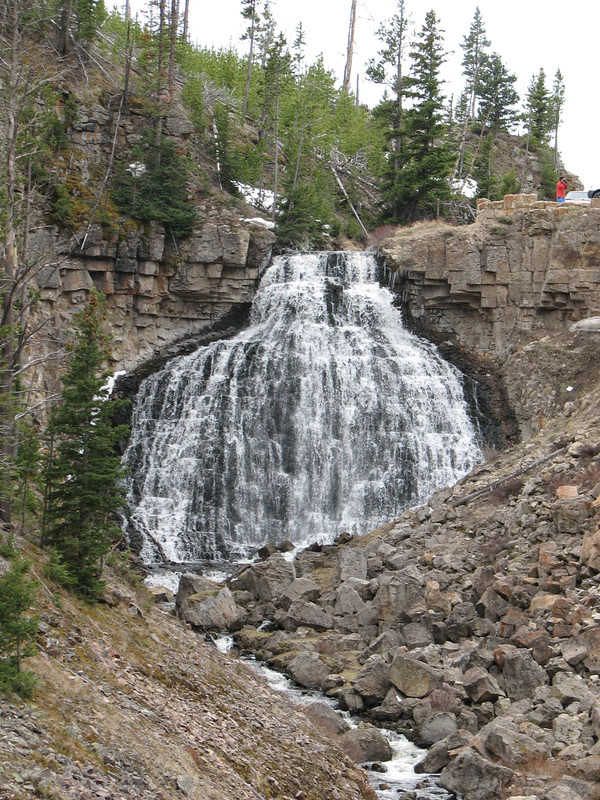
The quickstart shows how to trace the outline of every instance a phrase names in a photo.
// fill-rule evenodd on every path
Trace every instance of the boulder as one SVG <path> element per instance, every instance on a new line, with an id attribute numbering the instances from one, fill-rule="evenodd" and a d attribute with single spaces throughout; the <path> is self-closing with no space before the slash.
<path id="1" fill-rule="evenodd" d="M 454 642 L 459 642 L 463 639 L 467 638 L 471 635 L 476 615 L 475 606 L 471 603 L 463 602 L 455 605 L 451 613 L 446 621 L 446 634 L 449 639 Z"/>
<path id="2" fill-rule="evenodd" d="M 598 783 L 600 782 L 600 755 L 592 755 L 577 759 L 571 762 L 571 770 L 574 776 L 583 780 Z"/>
<path id="3" fill-rule="evenodd" d="M 422 575 L 416 567 L 408 567 L 397 572 L 391 573 L 384 573 L 379 579 L 380 584 L 375 599 L 381 621 L 385 623 L 410 622 L 410 614 L 417 610 L 426 611 L 426 604 L 424 594 L 425 582 Z"/>
<path id="4" fill-rule="evenodd" d="M 481 598 L 485 591 L 492 583 L 495 577 L 495 569 L 491 566 L 486 566 L 484 567 L 477 567 L 474 572 L 472 578 L 472 582 L 473 590 L 478 598 Z"/>
<path id="5" fill-rule="evenodd" d="M 392 686 L 380 706 L 371 709 L 370 714 L 372 718 L 382 721 L 391 721 L 399 719 L 402 714 L 402 701 L 398 696 L 396 688 Z"/>
<path id="6" fill-rule="evenodd" d="M 256 552 L 261 560 L 266 560 L 276 553 L 277 551 L 275 544 L 268 542 Z"/>
<path id="7" fill-rule="evenodd" d="M 290 606 L 298 600 L 304 600 L 310 602 L 315 602 L 318 598 L 321 592 L 320 587 L 312 579 L 301 577 L 293 580 L 285 589 L 278 599 L 278 605 L 284 609 L 289 610 Z"/>
<path id="8" fill-rule="evenodd" d="M 484 743 L 487 750 L 503 762 L 518 765 L 537 760 L 545 760 L 550 754 L 545 748 L 532 738 L 519 730 L 518 726 L 501 718 L 489 724 L 481 734 L 484 739 Z"/>
<path id="9" fill-rule="evenodd" d="M 280 596 L 296 577 L 294 565 L 281 555 L 277 554 L 262 562 L 254 564 L 248 569 L 245 575 L 248 590 L 252 592 L 255 598 L 262 602 L 268 602 Z"/>
<path id="10" fill-rule="evenodd" d="M 587 712 L 583 712 L 579 714 L 561 713 L 553 720 L 553 730 L 556 748 L 562 748 L 574 745 L 582 746 L 585 740 L 584 731 L 588 724 L 589 720 L 589 716 Z M 589 734 L 592 734 L 592 729 L 590 725 Z"/>
<path id="11" fill-rule="evenodd" d="M 318 729 L 330 735 L 339 735 L 351 729 L 350 726 L 343 717 L 339 714 L 329 705 L 323 702 L 315 702 L 301 708 L 304 713 Z"/>
<path id="12" fill-rule="evenodd" d="M 200 575 L 192 573 L 183 573 L 180 579 L 178 590 L 175 597 L 176 606 L 181 607 L 184 601 L 192 595 L 208 591 L 217 591 L 220 585 Z"/>
<path id="13" fill-rule="evenodd" d="M 175 599 L 173 592 L 168 588 L 164 586 L 159 585 L 148 588 L 156 603 L 173 603 Z"/>
<path id="14" fill-rule="evenodd" d="M 588 521 L 592 516 L 594 511 L 589 500 L 584 497 L 575 497 L 577 498 L 556 501 L 552 506 L 552 516 L 559 533 L 576 534 L 580 533 Z"/>
<path id="15" fill-rule="evenodd" d="M 442 683 L 442 673 L 423 662 L 403 653 L 398 653 L 394 658 L 389 670 L 389 681 L 407 697 L 420 698 L 425 697 Z"/>
<path id="16" fill-rule="evenodd" d="M 476 703 L 481 703 L 487 701 L 495 702 L 500 697 L 505 695 L 498 685 L 497 681 L 487 670 L 482 667 L 472 667 L 465 672 L 463 679 L 463 684 L 466 691 L 471 700 Z"/>
<path id="17" fill-rule="evenodd" d="M 352 681 L 352 685 L 355 691 L 359 693 L 367 706 L 372 706 L 383 701 L 391 687 L 390 681 L 388 676 L 389 670 L 389 666 L 385 659 L 380 655 L 372 655 L 365 663 L 357 678 Z"/>
<path id="18" fill-rule="evenodd" d="M 503 787 L 510 783 L 514 774 L 512 769 L 491 762 L 484 758 L 470 747 L 462 752 L 455 758 L 442 770 L 439 781 L 441 786 L 451 792 L 460 793 L 465 800 L 489 800 L 489 798 L 501 795 Z"/>
<path id="19" fill-rule="evenodd" d="M 452 759 L 450 752 L 467 746 L 473 741 L 473 737 L 468 731 L 459 729 L 456 733 L 454 733 L 445 739 L 435 742 L 429 749 L 425 757 L 413 767 L 416 774 L 433 773 L 439 773 Z"/>
<path id="20" fill-rule="evenodd" d="M 391 661 L 389 654 L 395 652 L 400 646 L 404 645 L 404 639 L 400 631 L 396 629 L 391 629 L 385 631 L 373 640 L 368 647 L 364 649 L 360 656 L 361 661 L 364 662 L 367 658 L 376 653 L 383 655 L 386 659 Z"/>
<path id="21" fill-rule="evenodd" d="M 243 626 L 244 613 L 241 607 L 237 606 L 229 589 L 225 587 L 215 595 L 203 593 L 192 595 L 183 602 L 180 612 L 183 619 L 195 628 L 207 630 L 226 630 L 233 631 L 238 630 Z"/>
<path id="22" fill-rule="evenodd" d="M 320 658 L 318 654 L 307 651 L 303 651 L 290 662 L 287 667 L 287 671 L 290 677 L 298 684 L 306 688 L 320 690 L 323 682 L 328 676 L 330 672 L 329 668 Z"/>
<path id="23" fill-rule="evenodd" d="M 342 548 L 339 558 L 334 567 L 334 588 L 350 578 L 357 578 L 361 580 L 365 580 L 367 576 L 367 561 L 363 550 L 353 547 Z"/>
<path id="24" fill-rule="evenodd" d="M 458 726 L 456 716 L 450 712 L 439 712 L 427 717 L 418 727 L 417 734 L 421 743 L 428 746 L 432 744 L 448 737 L 457 732 Z"/>
<path id="25" fill-rule="evenodd" d="M 495 622 L 507 612 L 510 606 L 500 595 L 491 588 L 487 588 L 476 603 L 476 611 L 480 616 L 490 620 L 491 622 Z"/>
<path id="26" fill-rule="evenodd" d="M 580 553 L 580 560 L 582 564 L 600 573 L 600 528 L 594 532 L 584 537 Z"/>
<path id="27" fill-rule="evenodd" d="M 356 590 L 344 582 L 336 589 L 336 597 L 334 607 L 334 615 L 339 616 L 343 616 L 349 614 L 356 614 L 363 610 L 365 604 Z"/>
<path id="28" fill-rule="evenodd" d="M 340 709 L 354 713 L 361 713 L 364 709 L 364 702 L 360 694 L 351 687 L 346 685 L 337 695 L 339 705 Z"/>
<path id="29" fill-rule="evenodd" d="M 578 701 L 590 710 L 593 706 L 595 701 L 595 697 L 586 684 L 577 675 L 560 671 L 554 675 L 552 682 L 552 696 L 558 699 L 564 708 L 574 702 Z"/>
<path id="30" fill-rule="evenodd" d="M 369 761 L 389 761 L 393 755 L 390 743 L 376 727 L 362 724 L 357 728 L 350 730 L 335 739 L 335 744 L 350 758 L 357 763 L 363 763 Z"/>
<path id="31" fill-rule="evenodd" d="M 590 800 L 597 797 L 597 787 L 586 781 L 569 776 L 564 776 L 561 780 L 544 793 L 544 800 Z"/>
<path id="32" fill-rule="evenodd" d="M 450 763 L 451 759 L 449 752 L 448 744 L 446 740 L 436 741 L 428 750 L 427 753 L 423 759 L 414 765 L 414 771 L 418 774 L 432 774 L 439 773 L 446 765 Z"/>
<path id="33" fill-rule="evenodd" d="M 513 701 L 530 698 L 534 696 L 535 689 L 548 683 L 548 674 L 533 658 L 529 651 L 520 650 L 505 652 L 503 660 L 503 673 L 508 697 Z"/>
<path id="34" fill-rule="evenodd" d="M 294 631 L 299 627 L 303 626 L 311 628 L 318 631 L 325 631 L 334 628 L 334 621 L 333 616 L 317 605 L 303 600 L 298 600 L 291 605 L 286 615 L 282 620 L 282 624 L 285 630 Z"/>
<path id="35" fill-rule="evenodd" d="M 423 624 L 415 622 L 416 623 L 408 623 L 402 627 L 402 632 L 407 646 L 409 650 L 426 647 L 430 644 L 434 644 L 434 637 L 431 631 Z"/>

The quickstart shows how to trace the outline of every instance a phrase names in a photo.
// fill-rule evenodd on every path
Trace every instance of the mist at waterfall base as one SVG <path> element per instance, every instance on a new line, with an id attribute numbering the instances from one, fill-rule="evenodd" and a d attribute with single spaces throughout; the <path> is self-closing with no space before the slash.
<path id="1" fill-rule="evenodd" d="M 250 326 L 232 338 L 213 343 L 174 360 L 143 382 L 134 403 L 130 441 L 125 459 L 130 471 L 127 492 L 129 537 L 146 562 L 232 561 L 247 558 L 267 542 L 290 540 L 297 546 L 317 540 L 328 542 L 341 532 L 365 533 L 394 518 L 405 508 L 425 501 L 437 488 L 452 485 L 481 460 L 476 433 L 468 415 L 459 374 L 439 356 L 433 346 L 406 331 L 390 291 L 379 284 L 376 257 L 366 253 L 305 253 L 277 257 L 263 276 L 252 309 Z"/>

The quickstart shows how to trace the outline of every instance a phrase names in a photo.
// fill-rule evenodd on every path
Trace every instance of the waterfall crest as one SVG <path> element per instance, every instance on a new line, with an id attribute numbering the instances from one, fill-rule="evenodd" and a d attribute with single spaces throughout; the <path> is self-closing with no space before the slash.
<path id="1" fill-rule="evenodd" d="M 291 539 L 296 545 L 319 538 L 330 540 L 341 531 L 365 533 L 431 495 L 436 488 L 453 484 L 481 459 L 474 428 L 468 417 L 458 372 L 440 358 L 434 347 L 406 331 L 390 292 L 378 284 L 376 258 L 366 253 L 310 253 L 278 257 L 264 275 L 253 305 L 250 327 L 231 339 L 216 342 L 170 362 L 166 368 L 144 381 L 134 403 L 131 438 L 125 459 L 130 469 L 127 495 L 130 530 L 145 538 L 142 556 L 147 562 L 157 561 L 157 541 L 172 561 L 243 558 L 267 541 Z"/>

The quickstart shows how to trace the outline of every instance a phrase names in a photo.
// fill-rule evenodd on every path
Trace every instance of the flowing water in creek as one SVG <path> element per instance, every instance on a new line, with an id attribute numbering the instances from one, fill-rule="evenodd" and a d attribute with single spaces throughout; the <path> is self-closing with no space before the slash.
<path id="1" fill-rule="evenodd" d="M 448 792 L 437 784 L 437 776 L 414 773 L 414 765 L 423 758 L 425 751 L 418 748 L 402 735 L 385 729 L 379 729 L 390 743 L 393 753 L 392 759 L 384 764 L 385 772 L 369 772 L 369 782 L 381 800 L 398 800 L 407 795 L 415 800 L 448 800 L 452 797 Z M 337 710 L 335 702 L 318 692 L 302 689 L 284 676 L 261 663 L 250 659 L 243 659 L 251 668 L 264 678 L 273 690 L 284 693 L 294 704 L 301 707 L 316 702 L 325 702 Z M 221 652 L 227 653 L 233 645 L 233 636 L 223 635 L 214 642 Z M 357 726 L 350 714 L 337 711 L 352 726 Z"/>
<path id="2" fill-rule="evenodd" d="M 130 470 L 128 490 L 128 530 L 133 542 L 142 545 L 142 558 L 148 563 L 160 561 L 158 544 L 171 561 L 232 560 L 247 557 L 267 541 L 289 539 L 298 545 L 320 538 L 330 542 L 338 532 L 364 533 L 395 517 L 404 508 L 426 500 L 436 488 L 450 485 L 469 471 L 480 458 L 474 429 L 469 419 L 458 373 L 440 358 L 434 347 L 405 331 L 391 292 L 379 285 L 377 260 L 367 253 L 309 253 L 278 257 L 265 273 L 255 299 L 249 328 L 229 340 L 222 340 L 175 359 L 143 383 L 134 404 L 130 444 L 125 458 Z"/>

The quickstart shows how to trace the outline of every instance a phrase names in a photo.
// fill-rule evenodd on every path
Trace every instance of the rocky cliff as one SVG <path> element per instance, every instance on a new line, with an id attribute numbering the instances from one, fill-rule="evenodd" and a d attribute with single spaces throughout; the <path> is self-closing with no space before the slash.
<path id="1" fill-rule="evenodd" d="M 574 354 L 565 361 L 558 361 L 547 337 L 562 334 L 568 337 L 573 326 L 600 313 L 600 208 L 595 200 L 591 206 L 558 207 L 555 203 L 538 202 L 535 195 L 508 196 L 501 202 L 480 201 L 476 224 L 459 228 L 431 224 L 399 231 L 380 248 L 389 272 L 389 280 L 397 294 L 408 326 L 438 343 L 447 357 L 476 378 L 483 388 L 499 377 L 501 385 L 492 386 L 491 412 L 501 417 L 509 407 L 515 411 L 520 436 L 527 436 L 539 430 L 569 399 L 568 387 L 575 381 L 581 382 L 589 364 L 588 338 L 573 339 Z M 516 431 L 509 418 L 505 426 L 510 441 Z M 522 354 L 525 348 L 535 349 L 538 359 Z"/>
<path id="2" fill-rule="evenodd" d="M 41 293 L 38 315 L 48 319 L 57 339 L 70 330 L 72 316 L 86 301 L 90 290 L 94 287 L 106 293 L 109 330 L 113 338 L 114 369 L 129 371 L 165 351 L 168 346 L 185 337 L 222 326 L 232 315 L 241 314 L 252 300 L 261 271 L 268 262 L 274 237 L 261 223 L 205 205 L 200 205 L 201 221 L 193 234 L 180 243 L 166 236 L 162 226 L 151 224 L 145 228 L 129 224 L 126 234 L 106 234 L 98 224 L 79 240 L 61 241 L 56 228 L 40 228 L 33 236 L 30 248 L 40 253 L 58 252 L 58 260 L 43 270 L 37 278 Z"/>
<path id="3" fill-rule="evenodd" d="M 567 329 L 574 322 L 596 314 L 600 308 L 600 203 L 594 201 L 593 206 L 558 206 L 554 203 L 538 202 L 535 195 L 513 195 L 500 202 L 479 201 L 476 224 L 459 228 L 434 225 L 404 229 L 382 244 L 381 250 L 409 320 L 426 331 L 455 340 L 457 345 L 503 359 L 521 335 Z"/>

